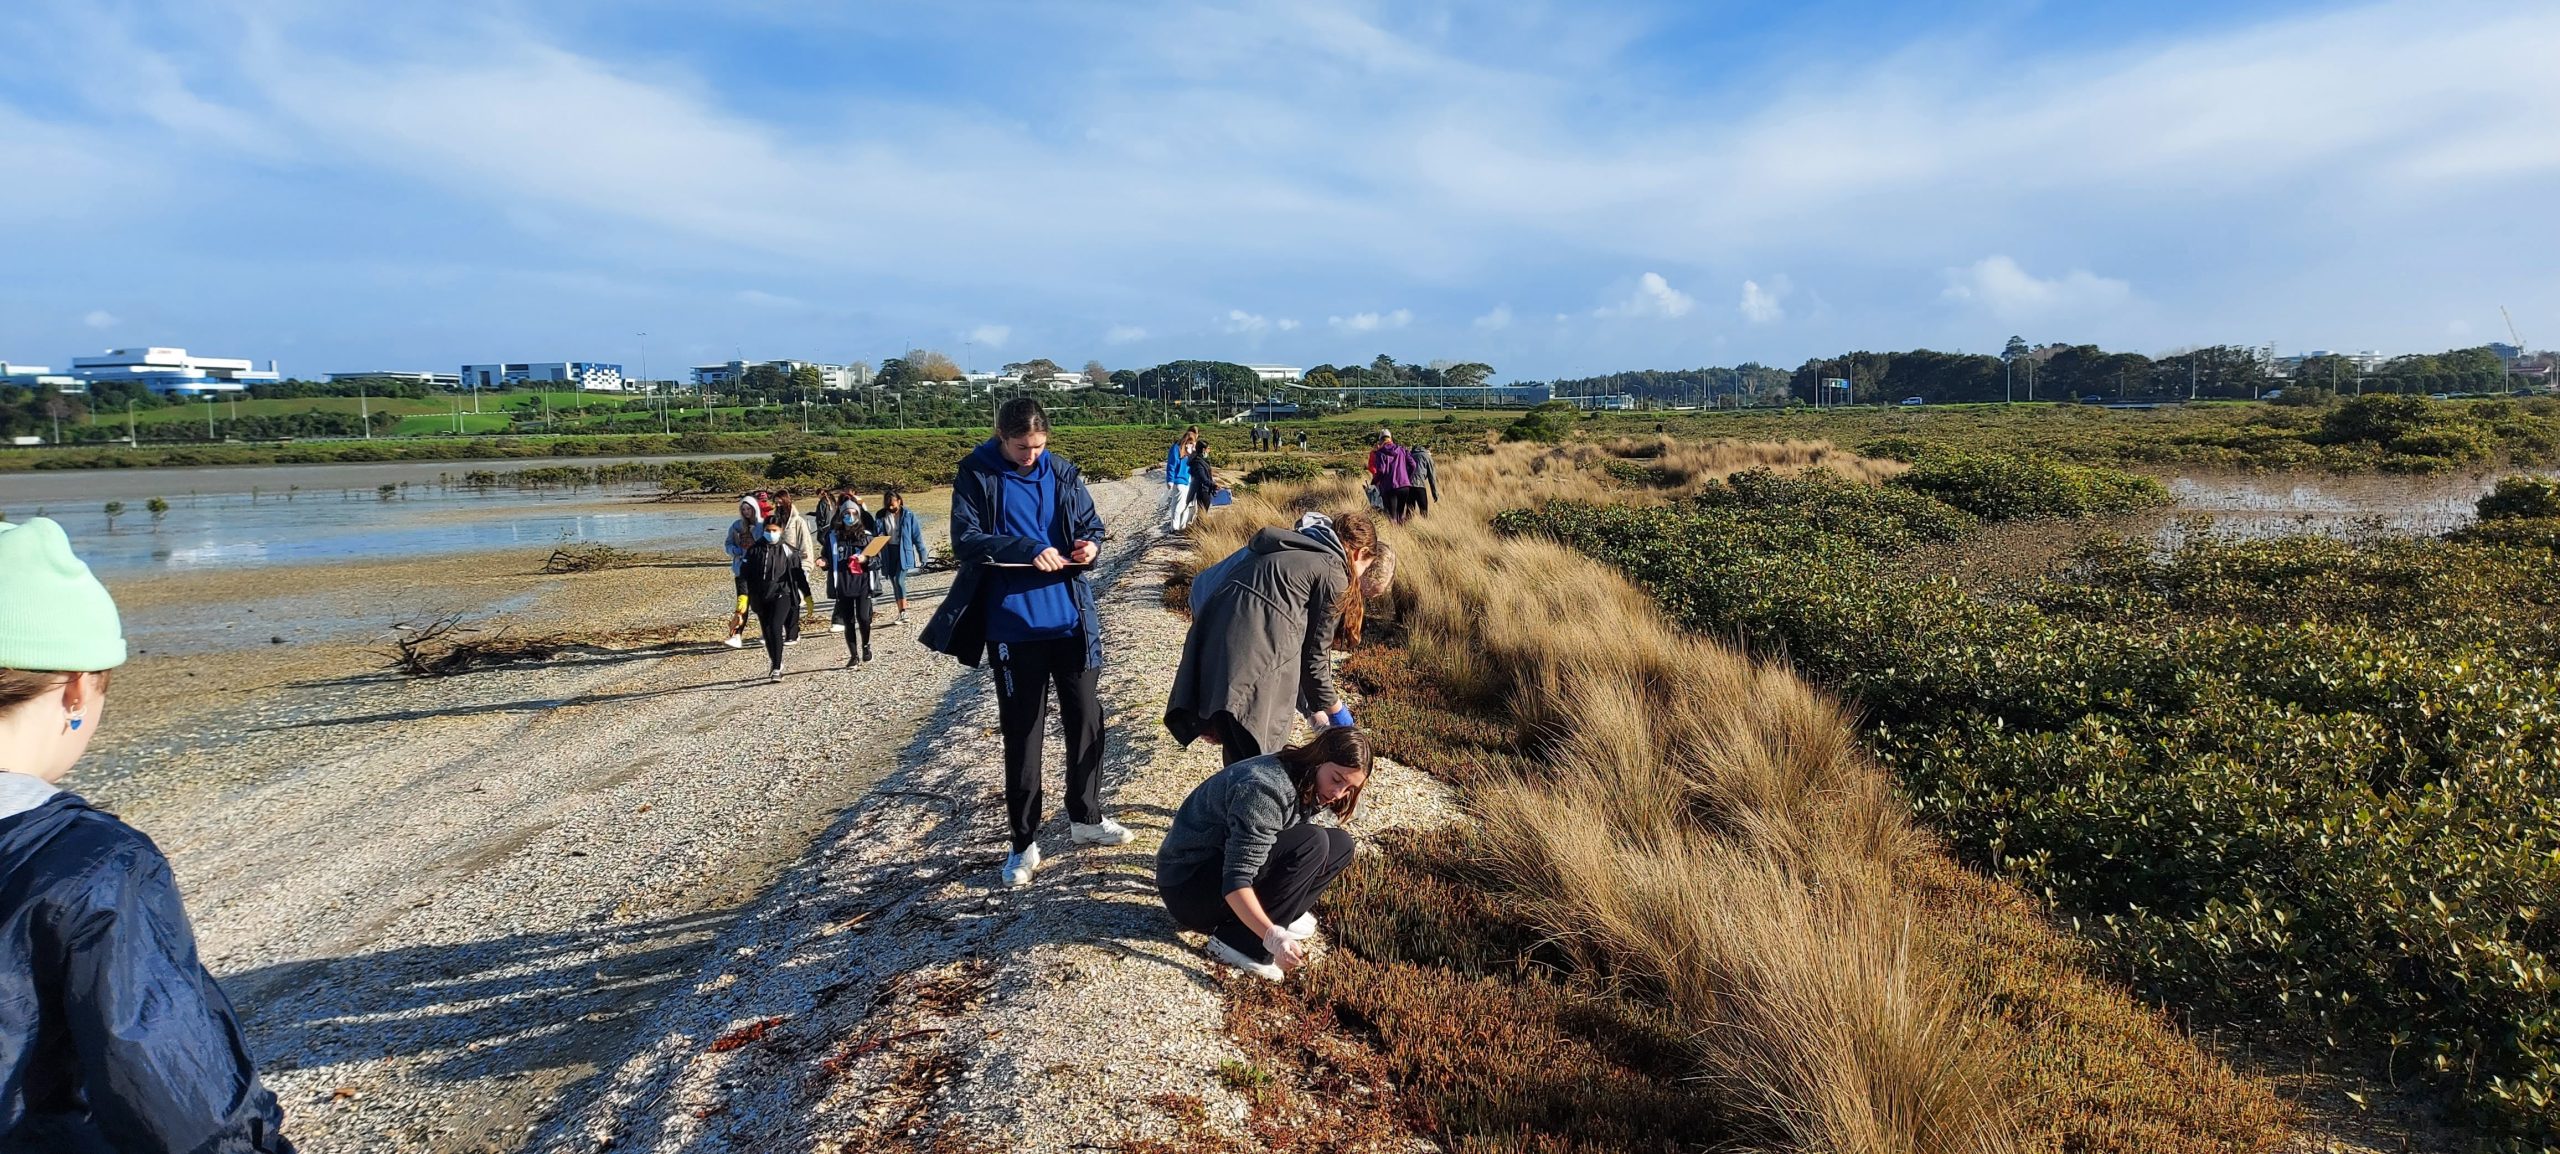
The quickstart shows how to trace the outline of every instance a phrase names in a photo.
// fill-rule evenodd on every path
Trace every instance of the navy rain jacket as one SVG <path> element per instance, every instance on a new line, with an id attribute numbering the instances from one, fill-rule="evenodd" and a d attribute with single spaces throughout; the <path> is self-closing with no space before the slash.
<path id="1" fill-rule="evenodd" d="M 0 1154 L 291 1154 L 276 1098 L 261 1085 L 231 1005 L 200 959 L 167 861 L 146 836 L 68 792 L 0 821 Z"/>
<path id="2" fill-rule="evenodd" d="M 985 649 L 987 607 L 978 603 L 996 588 L 987 580 L 986 562 L 1028 563 L 1053 542 L 1001 533 L 1001 470 L 1010 469 L 996 440 L 989 439 L 962 461 L 953 483 L 950 540 L 959 567 L 952 586 L 918 638 L 926 648 L 954 656 L 967 666 L 978 666 Z M 1054 542 L 1093 541 L 1099 548 L 1108 534 L 1077 468 L 1065 458 L 1050 454 L 1057 485 L 1056 507 L 1050 532 Z M 1102 637 L 1091 586 L 1092 570 L 1086 569 L 1068 583 L 1076 600 L 1087 669 L 1102 665 Z"/>

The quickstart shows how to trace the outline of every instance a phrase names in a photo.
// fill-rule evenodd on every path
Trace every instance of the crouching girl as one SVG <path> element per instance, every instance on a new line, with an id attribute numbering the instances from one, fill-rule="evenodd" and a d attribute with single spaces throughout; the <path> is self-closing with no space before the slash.
<path id="1" fill-rule="evenodd" d="M 1311 822 L 1320 808 L 1348 821 L 1372 770 L 1372 751 L 1365 733 L 1348 725 L 1324 730 L 1305 743 L 1235 762 L 1194 789 L 1179 810 L 1157 856 L 1156 878 L 1160 896 L 1177 924 L 1209 935 L 1208 954 L 1225 964 L 1274 982 L 1306 961 L 1302 942 L 1317 929 L 1312 912 L 1322 891 L 1352 860 L 1355 842 L 1344 830 Z"/>

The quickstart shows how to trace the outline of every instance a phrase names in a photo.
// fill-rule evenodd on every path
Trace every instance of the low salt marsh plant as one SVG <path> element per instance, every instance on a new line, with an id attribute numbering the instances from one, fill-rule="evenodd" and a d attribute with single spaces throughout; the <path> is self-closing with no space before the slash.
<path id="1" fill-rule="evenodd" d="M 1415 711 L 1392 694 L 1366 707 L 1387 733 L 1448 731 L 1431 716 L 1474 716 L 1475 745 L 1418 760 L 1463 785 L 1479 821 L 1467 854 L 1507 917 L 1534 926 L 1548 965 L 1665 1013 L 1687 1040 L 1687 1061 L 1727 1128 L 1686 1140 L 1837 1151 L 1995 1151 L 2034 1143 L 2117 1150 L 2255 1150 L 2281 1136 L 2281 1107 L 2195 1051 L 2103 982 L 2079 976 L 2067 993 L 2005 987 L 1991 971 L 2070 974 L 2073 954 L 2053 945 L 2025 964 L 2019 947 L 1976 940 L 1985 916 L 2018 941 L 2050 937 L 2024 906 L 1949 899 L 1947 866 L 1835 701 L 1787 671 L 1677 628 L 1679 610 L 1543 536 L 1494 533 L 1488 522 L 1501 509 L 1630 495 L 1607 480 L 1599 447 L 1510 445 L 1449 468 L 1435 512 L 1393 532 L 1400 572 L 1384 631 L 1403 645 L 1396 667 L 1424 680 L 1445 709 Z M 1734 511 L 1782 504 L 1798 485 L 1859 495 L 1889 526 L 1859 525 L 1882 540 L 1939 540 L 1973 520 L 1917 493 L 1763 471 L 1710 487 Z M 1200 560 L 1213 560 L 1300 508 L 1356 507 L 1351 481 L 1251 493 L 1194 529 Z M 2055 1085 L 2058 1070 L 2093 1070 L 2141 1054 L 2115 1083 L 2160 1087 L 2142 1108 L 2114 1102 L 2106 1085 Z M 1725 446 L 1725 474 L 1837 451 Z M 2186 1119 L 2199 1101 L 2214 1104 L 2222 1130 Z M 2047 1036 L 2030 1018 L 2096 1023 Z M 1405 943 L 1406 965 L 1427 962 L 1433 950 Z M 1648 492 L 1635 516 L 1672 508 Z M 1370 960 L 1395 961 L 1396 950 L 1371 943 Z"/>
<path id="2" fill-rule="evenodd" d="M 1683 627 L 1777 654 L 1862 707 L 1870 746 L 1898 773 L 1919 814 L 1973 859 L 2075 914 L 2149 989 L 2218 1018 L 2288 1023 L 2304 1041 L 2360 1043 L 2428 1071 L 2468 1101 L 2483 1139 L 2509 1151 L 2551 1151 L 2560 1138 L 2560 708 L 2560 591 L 2550 534 L 2466 533 L 2458 540 L 2196 540 L 2165 556 L 2141 542 L 2098 541 L 2051 572 L 1990 595 L 1966 590 L 1902 563 L 1914 518 L 1836 484 L 1800 484 L 1785 502 L 1751 501 L 1740 483 L 1674 506 L 1635 509 L 1556 501 L 1499 517 L 1505 531 L 1572 544 L 1648 587 Z"/>

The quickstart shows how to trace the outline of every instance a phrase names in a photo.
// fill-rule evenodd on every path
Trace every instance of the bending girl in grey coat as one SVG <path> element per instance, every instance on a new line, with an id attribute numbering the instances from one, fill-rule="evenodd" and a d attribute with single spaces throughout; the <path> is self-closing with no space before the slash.
<path id="1" fill-rule="evenodd" d="M 1220 743 L 1228 765 L 1286 745 L 1301 714 L 1323 715 L 1332 726 L 1353 723 L 1334 680 L 1330 648 L 1345 611 L 1366 593 L 1363 580 L 1385 553 L 1373 519 L 1363 512 L 1332 518 L 1309 512 L 1295 529 L 1266 528 L 1234 555 L 1202 571 L 1194 582 L 1194 613 L 1163 719 L 1169 732 L 1181 743 L 1204 739 Z"/>

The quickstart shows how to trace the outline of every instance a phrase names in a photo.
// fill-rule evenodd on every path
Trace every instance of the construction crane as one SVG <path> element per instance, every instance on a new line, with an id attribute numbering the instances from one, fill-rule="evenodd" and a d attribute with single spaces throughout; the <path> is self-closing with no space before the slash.
<path id="1" fill-rule="evenodd" d="M 2507 308 L 2502 304 L 2500 308 L 2502 319 L 2509 331 L 2512 345 L 2516 350 L 2515 354 L 2507 359 L 2502 376 L 2501 389 L 2511 387 L 2513 383 L 2515 361 L 2524 355 L 2525 345 Z"/>

